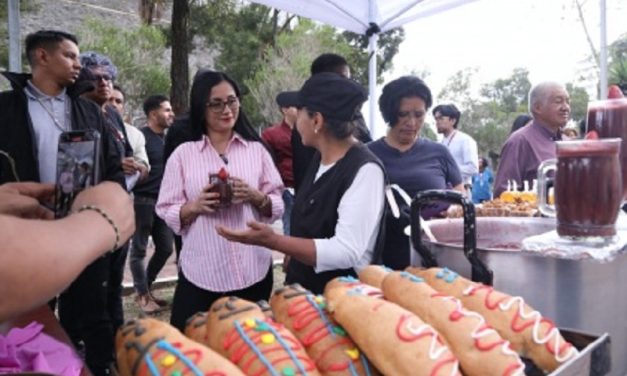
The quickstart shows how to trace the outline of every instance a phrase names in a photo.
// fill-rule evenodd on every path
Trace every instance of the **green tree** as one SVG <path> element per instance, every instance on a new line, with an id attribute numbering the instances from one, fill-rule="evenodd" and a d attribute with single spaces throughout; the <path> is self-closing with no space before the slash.
<path id="1" fill-rule="evenodd" d="M 614 84 L 619 85 L 624 93 L 627 94 L 627 34 L 624 34 L 609 46 L 610 56 L 610 63 L 608 68 L 609 72 L 609 84 Z"/>
<path id="2" fill-rule="evenodd" d="M 307 20 L 303 20 L 289 33 L 284 33 L 277 36 L 275 47 L 266 51 L 260 67 L 252 78 L 244 82 L 249 89 L 252 97 L 250 101 L 244 101 L 245 109 L 255 117 L 251 119 L 257 124 L 267 125 L 280 119 L 281 115 L 275 101 L 275 97 L 279 92 L 287 90 L 298 90 L 303 83 L 310 75 L 310 65 L 312 60 L 322 52 L 334 52 L 340 54 L 346 54 L 351 48 L 338 35 L 332 27 L 319 25 Z"/>
<path id="3" fill-rule="evenodd" d="M 352 48 L 346 56 L 352 71 L 352 77 L 365 86 L 368 86 L 369 55 L 368 50 L 369 38 L 365 35 L 346 31 L 341 34 L 343 38 Z M 378 41 L 377 66 L 377 83 L 383 83 L 382 73 L 391 69 L 393 57 L 398 53 L 401 42 L 405 39 L 405 32 L 403 28 L 396 28 L 380 34 Z"/>
<path id="4" fill-rule="evenodd" d="M 168 64 L 164 59 L 166 52 L 166 38 L 161 30 L 152 26 L 141 26 L 131 29 L 121 29 L 117 27 L 105 24 L 97 20 L 88 20 L 81 27 L 81 51 L 94 51 L 108 56 L 117 67 L 119 72 L 116 82 L 120 84 L 126 91 L 129 109 L 137 108 L 147 96 L 155 94 L 165 94 L 169 93 L 170 83 L 168 69 Z"/>
<path id="5" fill-rule="evenodd" d="M 316 33 L 325 30 L 329 39 L 335 42 L 333 46 L 317 52 L 336 52 L 346 57 L 356 78 L 363 84 L 367 84 L 368 54 L 365 39 L 355 34 L 340 33 L 335 29 L 261 5 L 237 0 L 216 0 L 206 3 L 195 3 L 191 4 L 190 21 L 191 34 L 203 36 L 207 44 L 219 51 L 215 61 L 215 68 L 226 72 L 243 85 L 243 92 L 247 93 L 253 89 L 247 85 L 258 82 L 270 73 L 268 67 L 259 77 L 257 73 L 272 59 L 272 55 L 286 53 L 277 50 L 290 41 L 281 41 L 282 37 L 295 33 L 300 24 L 310 27 L 315 26 Z M 404 36 L 402 28 L 381 34 L 379 45 L 379 63 L 378 78 L 391 66 L 391 62 Z M 249 99 L 245 98 L 244 105 L 250 116 L 257 122 L 268 118 L 267 108 L 264 116 L 255 108 Z M 316 55 L 307 54 L 310 63 Z M 297 46 L 302 49 L 306 46 Z"/>
<path id="6" fill-rule="evenodd" d="M 504 79 L 499 79 L 489 84 L 483 86 L 480 93 L 484 97 L 497 102 L 501 105 L 501 109 L 507 112 L 518 112 L 528 107 L 528 94 L 531 88 L 531 83 L 529 79 L 529 71 L 524 68 L 515 68 L 511 76 Z"/>
<path id="7" fill-rule="evenodd" d="M 586 119 L 587 110 L 587 106 L 590 99 L 588 94 L 585 88 L 576 86 L 572 83 L 566 83 L 566 89 L 570 96 L 571 117 L 575 122 L 579 122 Z"/>

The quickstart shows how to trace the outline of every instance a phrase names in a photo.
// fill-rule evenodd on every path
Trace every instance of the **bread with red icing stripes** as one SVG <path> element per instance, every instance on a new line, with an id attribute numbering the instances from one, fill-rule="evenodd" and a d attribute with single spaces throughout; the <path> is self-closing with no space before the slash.
<path id="1" fill-rule="evenodd" d="M 234 365 L 216 352 L 198 343 L 187 338 L 175 328 L 166 323 L 150 318 L 143 318 L 128 322 L 119 329 L 116 338 L 116 355 L 119 373 L 123 376 L 148 375 L 159 375 L 228 376 L 243 376 L 242 372 Z"/>
<path id="2" fill-rule="evenodd" d="M 511 342 L 512 348 L 522 356 L 530 359 L 540 368 L 545 371 L 550 372 L 556 369 L 563 363 L 576 356 L 578 352 L 575 348 L 563 338 L 554 323 L 526 304 L 523 298 L 511 296 L 495 290 L 491 287 L 473 282 L 448 269 L 432 268 L 428 269 L 408 268 L 409 272 L 422 278 L 438 291 L 458 298 L 467 309 L 478 312 L 487 320 L 488 324 L 495 328 L 503 338 Z"/>
<path id="3" fill-rule="evenodd" d="M 503 376 L 524 375 L 524 365 L 517 353 L 510 348 L 510 343 L 502 338 L 495 330 L 487 325 L 485 319 L 478 313 L 465 309 L 458 299 L 436 291 L 421 278 L 407 272 L 392 272 L 387 275 L 383 282 L 383 291 L 385 298 L 409 310 L 434 327 L 444 338 L 449 347 L 459 360 L 462 371 L 467 376 L 482 376 L 486 375 Z"/>
<path id="4" fill-rule="evenodd" d="M 293 334 L 282 325 L 267 317 L 257 304 L 234 297 L 225 297 L 216 301 L 209 310 L 207 330 L 209 334 L 207 345 L 237 365 L 244 374 L 257 376 L 268 375 L 306 375 L 315 376 L 320 375 L 314 363 L 305 350 L 302 344 L 295 338 Z"/>
<path id="5" fill-rule="evenodd" d="M 276 290 L 270 301 L 276 320 L 287 327 L 303 344 L 322 375 L 331 375 L 335 376 L 346 375 L 378 375 L 366 357 L 359 350 L 344 330 L 326 313 L 326 302 L 323 296 L 315 296 L 309 291 L 298 285 L 291 285 Z"/>
<path id="6" fill-rule="evenodd" d="M 386 375 L 444 376 L 459 375 L 459 362 L 436 331 L 414 314 L 396 304 L 368 294 L 368 286 L 361 284 L 345 290 L 341 285 L 330 289 L 325 289 L 325 293 L 334 292 L 328 296 L 328 305 L 334 319 L 346 330 L 353 340 L 380 372 Z M 345 293 L 338 294 L 338 290 Z"/>

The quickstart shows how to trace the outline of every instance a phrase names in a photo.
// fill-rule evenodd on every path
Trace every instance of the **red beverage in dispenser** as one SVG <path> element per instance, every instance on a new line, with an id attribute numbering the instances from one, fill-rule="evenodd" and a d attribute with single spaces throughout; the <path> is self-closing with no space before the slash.
<path id="1" fill-rule="evenodd" d="M 588 105 L 587 128 L 587 132 L 594 131 L 601 138 L 621 138 L 623 141 L 620 152 L 620 156 L 623 184 L 623 200 L 627 200 L 627 98 L 622 98 L 618 99 L 611 99 L 592 102 Z"/>

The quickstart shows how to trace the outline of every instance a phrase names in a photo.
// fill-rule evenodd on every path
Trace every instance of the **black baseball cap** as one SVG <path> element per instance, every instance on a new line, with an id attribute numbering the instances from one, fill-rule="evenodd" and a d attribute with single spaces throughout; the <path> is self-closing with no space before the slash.
<path id="1" fill-rule="evenodd" d="M 305 107 L 309 110 L 322 113 L 325 118 L 343 121 L 351 121 L 359 110 L 368 97 L 366 89 L 355 81 L 336 73 L 324 72 L 311 76 L 303 85 L 297 93 L 295 107 Z"/>
<path id="2" fill-rule="evenodd" d="M 298 99 L 297 101 L 298 96 L 298 92 L 296 91 L 286 91 L 279 93 L 276 97 L 276 102 L 280 108 L 295 107 L 297 107 Z"/>

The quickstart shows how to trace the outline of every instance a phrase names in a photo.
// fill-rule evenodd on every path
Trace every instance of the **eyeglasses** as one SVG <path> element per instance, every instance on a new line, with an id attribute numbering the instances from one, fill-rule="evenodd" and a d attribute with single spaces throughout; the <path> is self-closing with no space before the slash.
<path id="1" fill-rule="evenodd" d="M 397 114 L 398 119 L 401 120 L 407 120 L 413 117 L 417 119 L 421 119 L 425 116 L 425 112 L 423 111 L 399 111 Z"/>
<path id="2" fill-rule="evenodd" d="M 206 106 L 211 112 L 218 113 L 222 113 L 227 105 L 232 112 L 239 108 L 240 103 L 237 97 L 231 97 L 224 101 L 219 100 L 207 102 Z"/>
<path id="3" fill-rule="evenodd" d="M 107 74 L 102 74 L 104 75 L 92 75 L 90 80 L 98 82 L 102 80 L 107 81 L 111 81 L 112 79 L 112 77 L 111 76 Z"/>

